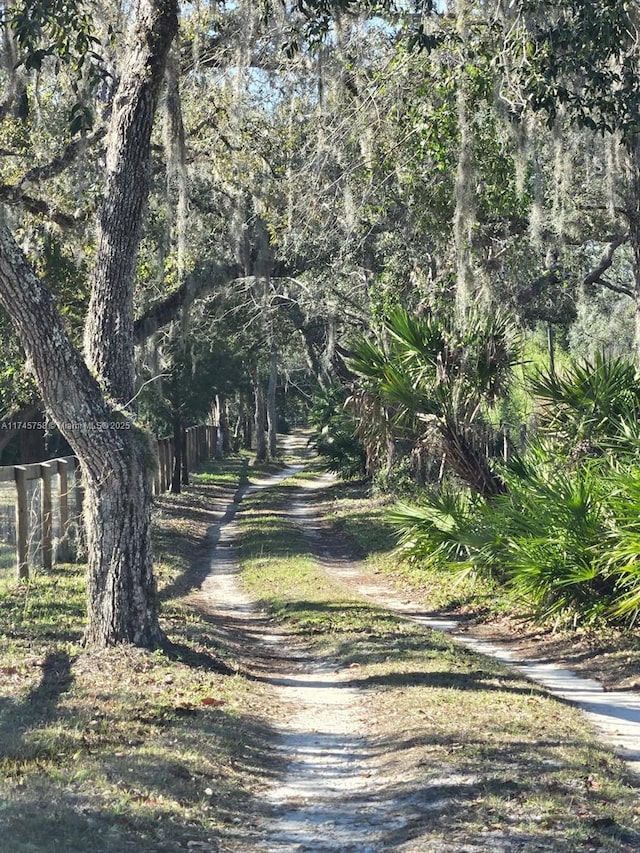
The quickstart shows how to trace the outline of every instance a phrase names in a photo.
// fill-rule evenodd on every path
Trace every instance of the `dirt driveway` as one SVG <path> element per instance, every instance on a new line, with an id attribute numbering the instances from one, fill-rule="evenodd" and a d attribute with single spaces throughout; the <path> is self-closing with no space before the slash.
<path id="1" fill-rule="evenodd" d="M 460 649 L 429 626 L 415 626 L 416 604 L 401 599 L 378 577 L 371 578 L 320 522 L 318 507 L 327 481 L 320 478 L 298 485 L 281 509 L 286 524 L 306 541 L 319 577 L 355 604 L 338 603 L 342 610 L 368 600 L 408 621 L 383 637 L 375 623 L 368 630 L 366 656 L 319 653 L 261 611 L 239 579 L 241 533 L 236 512 L 257 491 L 273 488 L 297 467 L 254 483 L 247 496 L 238 495 L 216 533 L 209 574 L 199 598 L 227 633 L 234 634 L 255 677 L 269 683 L 280 698 L 282 718 L 277 721 L 278 741 L 274 746 L 274 780 L 256 804 L 255 813 L 225 840 L 227 851 L 282 853 L 424 853 L 505 851 L 640 850 L 640 835 L 635 824 L 633 781 L 625 776 L 625 768 L 605 750 L 599 751 L 579 713 L 558 703 L 526 681 L 469 649 Z M 388 620 L 392 617 L 376 609 L 377 619 Z M 388 653 L 396 638 L 399 654 Z M 620 789 L 629 802 L 620 802 Z"/>

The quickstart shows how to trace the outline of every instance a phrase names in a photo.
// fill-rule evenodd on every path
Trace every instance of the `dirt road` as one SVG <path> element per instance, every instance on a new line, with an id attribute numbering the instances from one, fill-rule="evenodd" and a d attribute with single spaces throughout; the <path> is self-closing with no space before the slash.
<path id="1" fill-rule="evenodd" d="M 248 648 L 258 677 L 268 682 L 281 698 L 282 718 L 278 723 L 278 742 L 274 746 L 274 781 L 262 797 L 251 820 L 227 841 L 229 851 L 283 853 L 465 853 L 597 849 L 600 842 L 594 837 L 594 846 L 573 846 L 496 821 L 474 837 L 463 833 L 444 833 L 439 825 L 457 802 L 457 791 L 486 792 L 487 780 L 453 763 L 439 762 L 425 778 L 423 752 L 416 763 L 411 762 L 412 747 L 405 745 L 402 750 L 385 748 L 371 727 L 371 694 L 361 689 L 354 671 L 307 655 L 304 647 L 274 627 L 245 592 L 239 580 L 237 553 L 239 534 L 236 513 L 243 496 L 239 493 L 229 506 L 218 531 L 209 574 L 201 590 L 210 610 L 216 610 Z M 321 478 L 300 487 L 289 509 L 292 517 L 301 528 L 324 571 L 364 597 L 368 597 L 415 621 L 417 607 L 397 596 L 385 583 L 371 578 L 345 553 L 342 544 L 329 538 L 315 514 L 317 491 L 328 484 Z M 254 483 L 251 489 L 269 488 L 296 471 L 292 469 Z M 611 850 L 639 849 L 622 843 Z"/>

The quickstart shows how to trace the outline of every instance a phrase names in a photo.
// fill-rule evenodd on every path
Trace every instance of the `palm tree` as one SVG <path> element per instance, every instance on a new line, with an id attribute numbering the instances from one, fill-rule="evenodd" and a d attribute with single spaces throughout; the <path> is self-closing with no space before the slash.
<path id="1" fill-rule="evenodd" d="M 361 377 L 366 391 L 380 399 L 393 414 L 393 421 L 398 434 L 411 434 L 419 441 L 438 439 L 451 469 L 483 497 L 505 492 L 504 482 L 491 468 L 486 455 L 473 440 L 475 428 L 481 423 L 483 406 L 492 406 L 502 395 L 517 360 L 513 328 L 507 317 L 499 312 L 487 317 L 473 311 L 467 314 L 463 329 L 454 322 L 430 312 L 421 317 L 402 308 L 395 308 L 385 319 L 383 330 L 387 345 L 377 344 L 365 337 L 358 338 L 352 347 L 348 364 L 351 370 Z"/>

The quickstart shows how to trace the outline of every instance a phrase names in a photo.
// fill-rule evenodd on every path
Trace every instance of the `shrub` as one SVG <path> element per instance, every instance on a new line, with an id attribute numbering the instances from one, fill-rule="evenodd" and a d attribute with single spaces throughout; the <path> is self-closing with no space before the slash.
<path id="1" fill-rule="evenodd" d="M 353 417 L 345 407 L 348 395 L 347 389 L 337 384 L 317 392 L 309 416 L 309 423 L 313 430 L 309 443 L 322 459 L 327 469 L 337 474 L 343 479 L 357 479 L 366 477 L 366 455 L 363 445 L 355 435 L 355 423 Z"/>

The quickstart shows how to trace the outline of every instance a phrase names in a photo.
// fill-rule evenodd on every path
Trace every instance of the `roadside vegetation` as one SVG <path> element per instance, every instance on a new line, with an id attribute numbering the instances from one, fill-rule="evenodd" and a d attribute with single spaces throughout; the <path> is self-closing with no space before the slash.
<path id="1" fill-rule="evenodd" d="M 480 591 L 490 589 L 538 622 L 561 626 L 632 629 L 640 613 L 640 450 L 640 385 L 634 365 L 623 358 L 597 355 L 592 359 L 565 360 L 560 364 L 527 363 L 526 351 L 509 320 L 498 315 L 489 320 L 467 316 L 462 327 L 432 312 L 421 316 L 395 308 L 384 322 L 386 344 L 380 345 L 364 335 L 354 342 L 350 364 L 357 376 L 337 415 L 315 410 L 316 447 L 331 469 L 346 477 L 366 476 L 394 498 L 385 517 L 394 525 L 403 553 L 411 557 L 415 576 L 473 577 Z M 356 439 L 365 463 L 354 473 L 352 446 L 340 458 L 345 433 Z M 507 416 L 522 426 L 514 435 L 504 424 Z"/>

